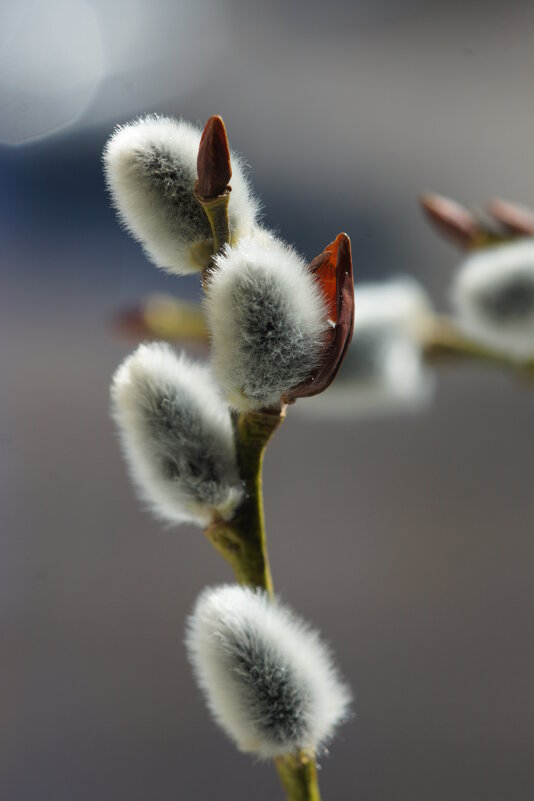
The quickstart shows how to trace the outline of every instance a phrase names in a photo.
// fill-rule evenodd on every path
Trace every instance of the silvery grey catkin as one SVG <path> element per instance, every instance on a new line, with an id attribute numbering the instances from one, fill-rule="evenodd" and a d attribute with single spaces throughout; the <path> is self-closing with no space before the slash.
<path id="1" fill-rule="evenodd" d="M 453 306 L 463 330 L 475 340 L 519 361 L 534 358 L 534 239 L 523 239 L 515 242 L 492 246 L 479 251 L 468 257 L 459 268 L 452 289 Z"/>
<path id="2" fill-rule="evenodd" d="M 195 198 L 194 191 L 197 175 L 197 157 L 201 131 L 189 123 L 155 115 L 149 115 L 117 128 L 106 144 L 103 159 L 106 181 L 120 220 L 133 237 L 141 243 L 148 257 L 158 266 L 173 273 L 184 274 L 201 270 L 209 264 L 212 251 L 212 232 L 205 213 Z M 258 203 L 252 194 L 245 175 L 242 159 L 231 153 L 233 169 L 229 207 L 229 218 L 232 242 L 253 231 L 258 211 Z"/>
<path id="3" fill-rule="evenodd" d="M 215 267 L 206 288 L 205 310 L 212 340 L 212 359 L 215 374 L 232 406 L 240 410 L 257 409 L 280 405 L 283 394 L 308 378 L 320 358 L 324 338 L 329 326 L 326 305 L 320 289 L 304 262 L 292 248 L 264 231 L 258 231 L 255 236 L 243 239 L 234 247 L 227 246 L 215 259 Z"/>
<path id="4" fill-rule="evenodd" d="M 320 639 L 318 634 L 279 601 L 273 601 L 263 592 L 236 585 L 206 588 L 198 599 L 187 626 L 186 643 L 189 657 L 198 683 L 215 718 L 239 749 L 267 759 L 304 750 L 315 753 L 331 738 L 338 724 L 346 718 L 351 697 L 350 691 L 340 679 L 328 649 Z"/>
<path id="5" fill-rule="evenodd" d="M 177 357 L 169 346 L 160 343 L 141 346 L 123 362 L 114 376 L 111 390 L 113 413 L 120 431 L 123 448 L 133 479 L 141 496 L 158 516 L 172 523 L 189 521 L 204 525 L 216 514 L 229 519 L 242 497 L 242 486 L 238 473 L 231 421 L 228 408 L 219 395 L 208 367 L 193 362 L 184 356 Z"/>

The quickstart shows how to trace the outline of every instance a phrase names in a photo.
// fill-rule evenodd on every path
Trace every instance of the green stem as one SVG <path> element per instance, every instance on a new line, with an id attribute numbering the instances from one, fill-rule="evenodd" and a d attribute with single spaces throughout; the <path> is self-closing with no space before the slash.
<path id="1" fill-rule="evenodd" d="M 212 232 L 213 242 L 213 253 L 217 254 L 225 244 L 230 242 L 229 205 L 230 193 L 227 191 L 213 198 L 204 198 L 197 194 L 197 200 L 204 210 L 209 221 Z"/>
<path id="2" fill-rule="evenodd" d="M 231 521 L 214 520 L 205 532 L 214 546 L 230 564 L 239 583 L 262 589 L 273 598 L 273 586 L 267 553 L 263 506 L 262 479 L 262 470 L 265 448 L 271 437 L 284 419 L 285 409 L 238 413 L 234 418 L 235 441 L 240 473 L 245 485 L 245 498 Z M 313 755 L 300 752 L 276 759 L 275 764 L 287 797 L 287 801 L 320 801 L 316 770 Z"/>
<path id="3" fill-rule="evenodd" d="M 267 443 L 284 418 L 285 412 L 277 409 L 272 411 L 240 413 L 234 417 L 234 425 L 236 448 L 240 474 L 245 486 L 244 499 L 231 521 L 227 522 L 217 518 L 208 528 L 206 534 L 215 547 L 231 565 L 239 583 L 261 588 L 273 596 L 273 587 L 266 545 L 262 485 L 262 470 L 264 454 Z"/>
<path id="4" fill-rule="evenodd" d="M 321 801 L 317 777 L 317 769 L 313 757 L 301 753 L 294 756 L 287 756 L 275 759 L 275 763 L 278 774 L 287 796 L 288 801 Z"/>

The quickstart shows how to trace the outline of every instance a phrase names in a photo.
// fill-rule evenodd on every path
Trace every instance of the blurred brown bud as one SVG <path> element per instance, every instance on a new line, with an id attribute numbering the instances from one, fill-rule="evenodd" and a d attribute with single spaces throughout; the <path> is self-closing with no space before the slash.
<path id="1" fill-rule="evenodd" d="M 493 198 L 487 205 L 488 212 L 510 233 L 519 236 L 526 236 L 530 237 L 534 236 L 534 212 L 526 206 L 509 202 L 499 198 Z"/>
<path id="2" fill-rule="evenodd" d="M 475 214 L 449 198 L 435 194 L 428 193 L 421 196 L 420 201 L 421 207 L 427 218 L 443 236 L 451 240 L 463 250 L 468 250 L 477 245 L 481 234 Z"/>
<path id="3" fill-rule="evenodd" d="M 345 233 L 341 233 L 323 252 L 310 263 L 310 270 L 314 275 L 329 307 L 329 317 L 332 327 L 325 342 L 319 367 L 308 380 L 291 390 L 285 402 L 291 402 L 300 397 L 309 397 L 320 393 L 327 389 L 334 380 L 342 364 L 352 337 L 354 321 L 354 295 L 353 272 L 350 239 Z"/>
<path id="4" fill-rule="evenodd" d="M 197 161 L 198 180 L 196 186 L 196 192 L 202 198 L 206 200 L 218 197 L 230 191 L 229 183 L 232 173 L 230 155 L 227 135 L 224 123 L 220 116 L 214 114 L 206 123 L 200 142 Z"/>
<path id="5" fill-rule="evenodd" d="M 111 321 L 113 331 L 119 336 L 136 341 L 141 341 L 150 337 L 153 333 L 148 331 L 141 305 L 135 307 L 125 308 L 115 312 Z"/>

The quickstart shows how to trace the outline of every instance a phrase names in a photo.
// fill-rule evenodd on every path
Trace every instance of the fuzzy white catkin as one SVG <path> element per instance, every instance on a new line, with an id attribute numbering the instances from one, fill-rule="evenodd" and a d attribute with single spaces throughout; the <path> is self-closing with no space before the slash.
<path id="1" fill-rule="evenodd" d="M 513 243 L 498 245 L 478 251 L 466 259 L 459 269 L 452 288 L 452 300 L 455 311 L 463 331 L 477 341 L 519 361 L 534 358 L 534 239 L 524 239 Z"/>
<path id="2" fill-rule="evenodd" d="M 212 340 L 212 355 L 215 374 L 231 404 L 240 411 L 277 406 L 286 392 L 306 379 L 317 365 L 328 326 L 326 305 L 319 287 L 304 262 L 292 248 L 262 230 L 254 236 L 241 240 L 236 247 L 227 247 L 216 258 L 216 265 L 206 290 L 205 310 Z"/>
<path id="3" fill-rule="evenodd" d="M 242 496 L 243 490 L 238 474 L 232 428 L 228 407 L 220 397 L 209 368 L 191 361 L 182 355 L 178 358 L 167 344 L 156 343 L 142 345 L 120 365 L 114 376 L 111 390 L 113 414 L 120 431 L 123 448 L 133 480 L 142 498 L 157 516 L 171 523 L 190 522 L 205 525 L 215 513 L 229 519 Z"/>
<path id="4" fill-rule="evenodd" d="M 198 599 L 187 626 L 186 647 L 198 683 L 205 695 L 212 714 L 239 749 L 267 759 L 305 749 L 316 751 L 331 738 L 337 725 L 346 718 L 351 697 L 350 691 L 340 679 L 329 651 L 316 632 L 279 601 L 271 601 L 266 593 L 235 585 L 225 585 L 204 590 Z"/>
<path id="5" fill-rule="evenodd" d="M 423 364 L 420 336 L 432 312 L 430 300 L 420 285 L 411 278 L 400 277 L 381 284 L 357 284 L 355 288 L 355 316 L 353 337 L 340 372 L 332 386 L 323 394 L 309 399 L 300 408 L 301 412 L 310 416 L 349 417 L 365 416 L 403 410 L 418 410 L 431 396 L 434 383 L 431 373 Z"/>
<path id="6" fill-rule="evenodd" d="M 105 146 L 103 158 L 106 181 L 121 222 L 142 245 L 148 257 L 158 266 L 173 273 L 184 274 L 197 271 L 208 265 L 211 254 L 212 233 L 206 214 L 194 197 L 194 188 L 197 177 L 197 155 L 202 131 L 185 121 L 154 115 L 150 115 L 117 128 Z M 252 231 L 258 211 L 258 204 L 252 194 L 245 175 L 243 161 L 232 152 L 232 172 L 229 216 L 232 242 Z"/>

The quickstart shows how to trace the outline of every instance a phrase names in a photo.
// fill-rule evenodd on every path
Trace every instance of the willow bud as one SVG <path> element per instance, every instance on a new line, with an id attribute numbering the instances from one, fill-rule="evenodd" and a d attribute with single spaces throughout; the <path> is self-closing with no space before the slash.
<path id="1" fill-rule="evenodd" d="M 318 634 L 279 601 L 273 602 L 265 593 L 235 584 L 206 589 L 202 593 L 188 622 L 186 645 L 195 676 L 214 717 L 240 750 L 254 754 L 264 759 L 277 757 L 303 750 L 314 752 L 331 739 L 336 728 L 347 716 L 351 693 L 339 677 L 328 649 L 320 639 Z"/>
<path id="2" fill-rule="evenodd" d="M 209 265 L 214 249 L 212 228 L 204 210 L 198 201 L 195 190 L 201 131 L 186 122 L 153 115 L 145 117 L 117 128 L 106 145 L 103 156 L 106 181 L 120 220 L 134 238 L 141 243 L 148 257 L 158 266 L 170 272 L 184 274 L 202 270 Z M 241 160 L 232 154 L 233 172 L 228 211 L 230 238 L 234 242 L 252 231 L 258 211 L 258 205 L 251 193 Z M 210 135 L 202 141 L 202 150 L 206 158 L 216 157 L 218 138 L 212 140 Z M 211 191 L 211 185 L 205 185 L 205 189 Z"/>
<path id="3" fill-rule="evenodd" d="M 238 472 L 233 434 L 229 411 L 219 395 L 208 368 L 190 361 L 184 355 L 177 357 L 168 345 L 154 343 L 140 346 L 118 369 L 113 379 L 112 390 L 113 413 L 120 431 L 123 448 L 133 480 L 142 498 L 158 517 L 173 523 L 190 522 L 206 526 L 216 515 L 229 520 L 244 494 Z"/>

